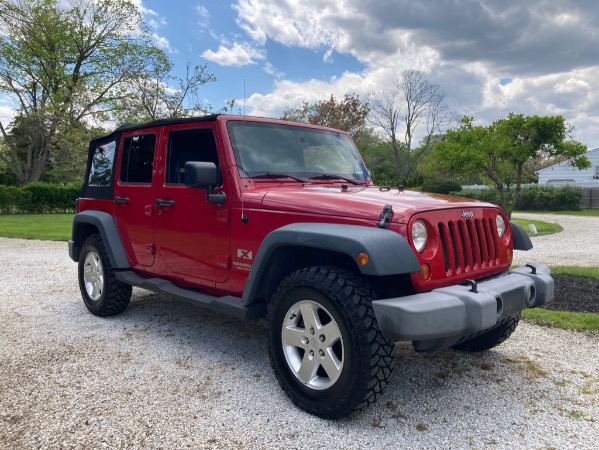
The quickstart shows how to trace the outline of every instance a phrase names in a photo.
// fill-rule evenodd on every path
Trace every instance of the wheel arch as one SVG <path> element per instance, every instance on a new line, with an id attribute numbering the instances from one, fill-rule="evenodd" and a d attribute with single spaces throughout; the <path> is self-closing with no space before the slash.
<path id="1" fill-rule="evenodd" d="M 527 251 L 533 248 L 533 245 L 530 238 L 521 226 L 513 222 L 510 222 L 510 226 L 513 239 L 513 248 L 516 250 L 522 250 Z"/>
<path id="2" fill-rule="evenodd" d="M 113 217 L 108 213 L 101 211 L 84 211 L 76 215 L 73 221 L 72 230 L 72 238 L 69 242 L 69 255 L 74 262 L 78 261 L 83 243 L 87 237 L 96 233 L 100 234 L 105 247 L 112 267 L 116 269 L 129 269 L 130 265 L 120 235 Z"/>
<path id="3" fill-rule="evenodd" d="M 384 229 L 362 226 L 314 223 L 296 223 L 279 228 L 268 234 L 260 247 L 246 283 L 242 298 L 243 304 L 249 304 L 258 299 L 269 298 L 274 292 L 280 281 L 288 274 L 296 270 L 313 265 L 323 265 L 336 266 L 361 275 L 370 277 L 396 275 L 420 271 L 420 265 L 413 251 L 407 241 L 397 233 Z M 356 257 L 359 252 L 366 252 L 369 257 L 368 263 L 364 265 L 357 264 Z"/>

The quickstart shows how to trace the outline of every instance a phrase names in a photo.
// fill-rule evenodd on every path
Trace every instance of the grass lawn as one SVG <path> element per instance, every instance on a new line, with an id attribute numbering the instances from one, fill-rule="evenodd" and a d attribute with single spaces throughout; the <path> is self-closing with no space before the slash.
<path id="1" fill-rule="evenodd" d="M 599 332 L 599 313 L 557 311 L 539 308 L 523 310 L 522 318 L 533 323 L 580 331 L 588 331 Z M 591 278 L 599 280 L 599 267 L 556 266 L 551 267 L 552 275 L 571 275 L 580 277 Z"/>
<path id="2" fill-rule="evenodd" d="M 530 235 L 532 234 L 528 224 L 534 224 L 537 231 L 537 235 L 557 233 L 563 231 L 563 227 L 558 224 L 545 222 L 544 221 L 523 219 L 512 218 L 511 221 L 519 225 Z"/>
<path id="3" fill-rule="evenodd" d="M 7 215 L 0 215 L 0 236 L 5 237 L 29 239 L 51 240 L 58 241 L 67 241 L 71 236 L 71 228 L 74 214 L 9 214 Z"/>
<path id="4" fill-rule="evenodd" d="M 527 321 L 541 325 L 545 325 L 577 331 L 588 331 L 599 332 L 599 313 L 573 312 L 557 311 L 538 308 L 523 310 L 522 318 Z"/>
<path id="5" fill-rule="evenodd" d="M 514 212 L 526 214 L 547 214 L 566 215 L 570 215 L 590 217 L 599 217 L 599 209 L 593 209 L 591 210 L 565 211 L 514 211 Z"/>

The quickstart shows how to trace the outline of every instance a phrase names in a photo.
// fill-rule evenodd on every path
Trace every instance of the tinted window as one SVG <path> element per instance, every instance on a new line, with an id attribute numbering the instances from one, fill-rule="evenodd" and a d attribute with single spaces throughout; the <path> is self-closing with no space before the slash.
<path id="1" fill-rule="evenodd" d="M 156 137 L 154 134 L 133 136 L 125 138 L 123 148 L 120 175 L 120 181 L 130 183 L 151 183 Z"/>
<path id="2" fill-rule="evenodd" d="M 113 168 L 114 157 L 116 145 L 115 141 L 110 141 L 96 147 L 94 151 L 91 166 L 88 182 L 88 186 L 108 186 L 110 185 Z"/>
<path id="3" fill-rule="evenodd" d="M 216 145 L 213 133 L 209 127 L 204 129 L 197 129 L 171 132 L 169 138 L 169 146 L 167 159 L 166 176 L 166 184 L 185 184 L 185 163 L 189 161 L 212 162 L 220 169 L 218 158 Z"/>

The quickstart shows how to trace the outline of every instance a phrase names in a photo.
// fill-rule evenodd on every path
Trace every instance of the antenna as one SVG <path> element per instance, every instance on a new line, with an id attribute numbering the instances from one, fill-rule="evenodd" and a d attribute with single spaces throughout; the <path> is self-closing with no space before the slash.
<path id="1" fill-rule="evenodd" d="M 244 77 L 243 82 L 243 114 L 245 117 L 246 113 L 245 109 L 246 95 L 246 81 Z"/>

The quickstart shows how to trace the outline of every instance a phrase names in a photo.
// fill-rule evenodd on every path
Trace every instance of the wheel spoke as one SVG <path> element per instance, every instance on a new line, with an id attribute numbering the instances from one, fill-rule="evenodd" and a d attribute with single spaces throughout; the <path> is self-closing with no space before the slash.
<path id="1" fill-rule="evenodd" d="M 333 321 L 322 327 L 318 330 L 318 335 L 324 335 L 325 339 L 329 346 L 331 346 L 341 338 L 341 334 L 338 326 L 336 322 Z"/>
<path id="2" fill-rule="evenodd" d="M 90 296 L 91 297 L 94 299 L 96 299 L 100 297 L 102 293 L 102 289 L 101 291 L 102 286 L 101 283 L 97 282 L 97 281 L 92 283 L 92 292 Z"/>
<path id="3" fill-rule="evenodd" d="M 328 347 L 324 352 L 324 357 L 320 359 L 320 363 L 324 369 L 332 383 L 333 381 L 334 383 L 341 373 L 342 367 L 342 363 L 337 357 L 332 348 Z"/>
<path id="4" fill-rule="evenodd" d="M 298 376 L 304 383 L 309 384 L 315 377 L 320 364 L 319 364 L 314 355 L 307 351 L 306 351 L 303 358 L 301 365 L 297 373 Z"/>
<path id="5" fill-rule="evenodd" d="M 309 331 L 311 326 L 315 330 L 320 328 L 321 324 L 320 325 L 320 320 L 318 316 L 318 308 L 314 305 L 306 303 L 302 303 L 299 308 L 304 322 L 305 329 Z"/>
<path id="6" fill-rule="evenodd" d="M 284 329 L 284 344 L 305 349 L 309 341 L 306 335 L 306 329 L 298 328 L 294 326 L 290 326 L 285 328 Z"/>
<path id="7" fill-rule="evenodd" d="M 86 264 L 84 268 L 84 281 L 87 283 L 92 283 L 95 281 L 96 277 L 95 271 L 90 267 L 92 266 Z"/>
<path id="8" fill-rule="evenodd" d="M 97 271 L 99 259 L 93 255 L 92 256 L 89 262 L 90 266 L 95 273 Z"/>

